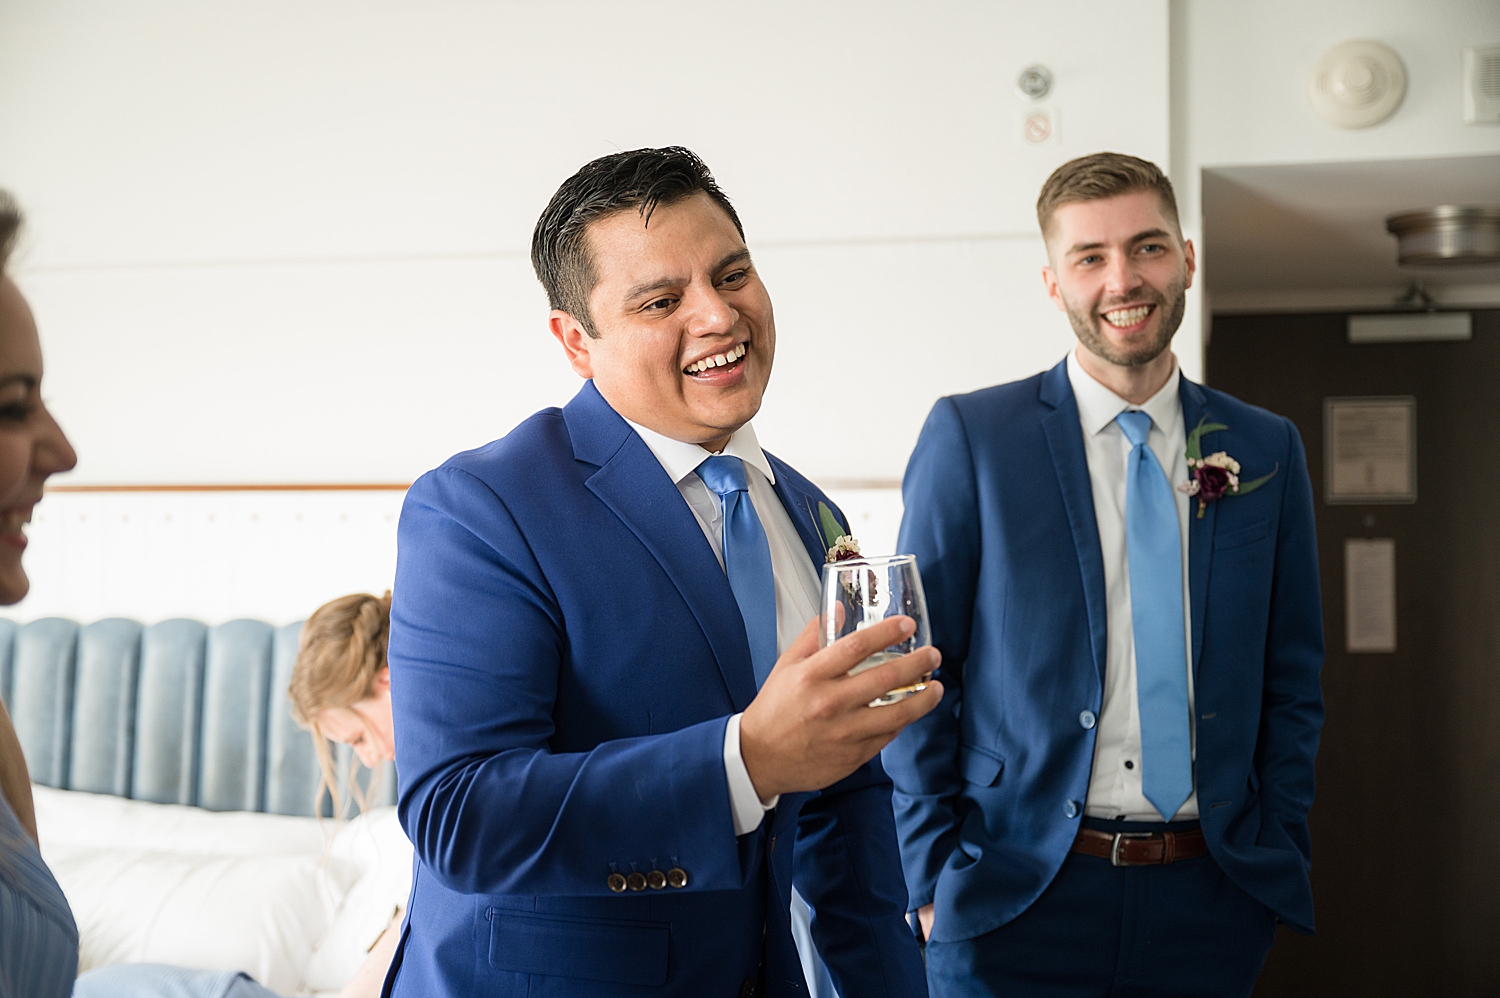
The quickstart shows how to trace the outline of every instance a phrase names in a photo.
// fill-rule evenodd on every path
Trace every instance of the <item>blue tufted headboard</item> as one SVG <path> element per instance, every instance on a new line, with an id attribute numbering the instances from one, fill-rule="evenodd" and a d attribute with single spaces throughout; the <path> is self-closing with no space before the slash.
<path id="1" fill-rule="evenodd" d="M 162 803 L 188 804 L 218 811 L 241 810 L 312 816 L 319 775 L 312 739 L 291 719 L 286 691 L 297 652 L 301 622 L 280 627 L 253 620 L 238 620 L 211 627 L 194 620 L 174 619 L 148 626 L 126 619 L 104 619 L 85 626 L 57 617 L 20 625 L 0 618 L 0 694 L 12 716 L 34 782 L 57 788 L 109 794 Z M 376 803 L 395 803 L 396 782 L 392 766 L 386 765 Z M 339 745 L 339 772 L 346 772 L 349 750 Z"/>

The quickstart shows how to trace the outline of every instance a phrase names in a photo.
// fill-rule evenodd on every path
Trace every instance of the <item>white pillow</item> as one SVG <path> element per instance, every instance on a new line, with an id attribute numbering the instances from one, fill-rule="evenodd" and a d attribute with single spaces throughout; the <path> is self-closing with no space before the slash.
<path id="1" fill-rule="evenodd" d="M 364 961 L 369 950 L 389 924 L 396 909 L 405 906 L 410 891 L 413 849 L 397 819 L 394 806 L 377 807 L 341 826 L 329 849 L 330 862 L 360 870 L 359 880 L 348 890 L 338 916 L 309 960 L 304 980 L 309 989 L 335 991 L 342 987 Z"/>
<path id="2" fill-rule="evenodd" d="M 207 969 L 245 971 L 273 990 L 289 994 L 300 987 L 308 960 L 358 873 L 350 864 L 313 855 L 220 856 L 197 853 L 166 853 L 56 845 L 43 853 L 68 898 L 81 933 L 80 970 L 118 962 L 153 962 Z"/>
<path id="3" fill-rule="evenodd" d="M 247 812 L 214 812 L 191 806 L 159 804 L 106 795 L 60 790 L 32 784 L 39 833 L 44 853 L 49 845 L 94 846 L 161 852 L 177 851 L 208 852 L 224 855 L 319 854 L 332 830 L 332 822 L 321 823 L 315 818 Z"/>
<path id="4" fill-rule="evenodd" d="M 368 855 L 351 847 L 338 857 L 331 850 L 332 823 L 312 818 L 207 810 L 33 786 L 42 852 L 67 896 L 80 930 L 80 971 L 116 962 L 159 962 L 198 968 L 243 970 L 272 989 L 288 994 L 300 988 L 310 957 L 330 930 L 348 892 L 361 875 L 355 863 Z"/>

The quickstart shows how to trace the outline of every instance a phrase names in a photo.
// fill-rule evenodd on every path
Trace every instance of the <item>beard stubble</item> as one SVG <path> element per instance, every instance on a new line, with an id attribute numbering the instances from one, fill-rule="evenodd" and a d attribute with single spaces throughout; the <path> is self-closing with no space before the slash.
<path id="1" fill-rule="evenodd" d="M 1168 287 L 1165 295 L 1148 285 L 1131 297 L 1131 301 L 1145 300 L 1156 306 L 1155 312 L 1162 314 L 1156 337 L 1132 349 L 1116 349 L 1098 327 L 1105 320 L 1094 311 L 1085 312 L 1076 308 L 1073 302 L 1065 298 L 1066 313 L 1077 337 L 1087 350 L 1110 363 L 1124 367 L 1137 367 L 1150 363 L 1168 348 L 1182 321 L 1185 311 L 1186 274 L 1184 270 Z M 1098 311 L 1106 311 L 1111 307 L 1109 303 L 1102 303 Z"/>

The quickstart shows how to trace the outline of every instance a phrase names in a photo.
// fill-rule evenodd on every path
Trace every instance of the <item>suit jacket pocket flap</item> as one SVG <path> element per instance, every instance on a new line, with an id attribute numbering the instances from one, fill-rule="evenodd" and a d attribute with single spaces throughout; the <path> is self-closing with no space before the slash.
<path id="1" fill-rule="evenodd" d="M 566 977 L 628 985 L 661 986 L 667 982 L 670 928 L 662 923 L 565 919 L 492 908 L 489 957 L 492 968 L 507 972 Z"/>
<path id="2" fill-rule="evenodd" d="M 988 751 L 973 746 L 960 744 L 958 752 L 958 767 L 961 778 L 970 783 L 987 787 L 994 784 L 1003 767 L 1003 760 Z"/>
<path id="3" fill-rule="evenodd" d="M 1265 520 L 1260 520 L 1245 527 L 1225 532 L 1215 537 L 1214 544 L 1215 550 L 1220 551 L 1246 546 L 1266 538 L 1269 534 L 1269 523 Z"/>

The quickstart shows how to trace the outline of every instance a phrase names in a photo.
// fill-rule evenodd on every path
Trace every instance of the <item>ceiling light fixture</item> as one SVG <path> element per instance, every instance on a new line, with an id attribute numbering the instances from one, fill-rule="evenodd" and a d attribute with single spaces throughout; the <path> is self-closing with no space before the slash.
<path id="1" fill-rule="evenodd" d="M 1483 207 L 1444 205 L 1424 210 L 1401 213 L 1386 217 L 1386 229 L 1398 238 L 1398 262 L 1403 265 L 1466 265 L 1500 263 L 1500 207 Z"/>

